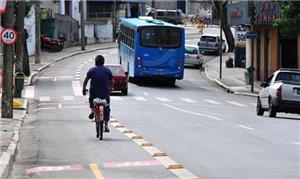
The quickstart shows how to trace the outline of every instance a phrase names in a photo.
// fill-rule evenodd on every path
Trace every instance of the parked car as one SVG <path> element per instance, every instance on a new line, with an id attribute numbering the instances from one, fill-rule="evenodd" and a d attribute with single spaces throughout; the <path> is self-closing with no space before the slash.
<path id="1" fill-rule="evenodd" d="M 109 68 L 111 71 L 113 76 L 112 83 L 111 92 L 120 91 L 123 95 L 127 95 L 128 93 L 128 78 L 124 71 L 123 67 L 119 64 L 105 64 L 105 67 Z"/>
<path id="2" fill-rule="evenodd" d="M 186 17 L 184 13 L 179 9 L 174 10 L 156 9 L 155 11 L 152 9 L 146 13 L 146 16 L 152 16 L 154 18 L 155 16 L 157 20 L 158 19 L 177 25 L 175 24 L 184 24 L 185 22 Z"/>
<path id="3" fill-rule="evenodd" d="M 185 65 L 191 65 L 195 66 L 199 68 L 201 68 L 203 64 L 203 55 L 201 55 L 199 50 L 197 46 L 187 45 L 185 47 Z"/>
<path id="4" fill-rule="evenodd" d="M 264 88 L 260 92 L 257 99 L 257 107 L 256 111 L 257 115 L 263 115 L 265 110 L 269 110 L 269 117 L 276 117 L 276 112 L 296 113 L 300 114 L 300 70 L 296 69 L 281 69 L 275 72 L 274 72 L 272 76 L 265 82 L 260 85 Z"/>
<path id="5" fill-rule="evenodd" d="M 200 37 L 200 41 L 198 43 L 199 49 L 201 54 L 202 53 L 213 53 L 218 54 L 219 52 L 219 48 L 221 39 L 220 36 L 211 34 L 205 34 Z M 225 39 L 224 41 L 222 38 L 222 52 L 225 53 L 226 47 Z"/>

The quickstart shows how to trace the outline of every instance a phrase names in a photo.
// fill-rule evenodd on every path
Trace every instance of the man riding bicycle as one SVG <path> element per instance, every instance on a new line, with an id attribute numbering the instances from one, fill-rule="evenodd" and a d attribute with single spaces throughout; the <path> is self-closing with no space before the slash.
<path id="1" fill-rule="evenodd" d="M 83 90 L 82 92 L 84 96 L 88 93 L 86 87 L 89 80 L 91 79 L 89 93 L 89 104 L 91 109 L 91 113 L 89 114 L 89 118 L 92 119 L 94 118 L 93 101 L 93 99 L 98 98 L 105 99 L 109 105 L 109 102 L 110 104 L 110 88 L 112 80 L 112 72 L 107 68 L 103 66 L 105 61 L 103 56 L 102 55 L 98 55 L 95 59 L 95 66 L 89 69 L 83 84 Z M 105 129 L 104 132 L 109 132 L 108 123 L 110 116 L 110 105 L 105 107 L 104 112 Z M 99 137 L 99 130 L 97 130 L 97 126 L 96 125 L 97 137 Z"/>

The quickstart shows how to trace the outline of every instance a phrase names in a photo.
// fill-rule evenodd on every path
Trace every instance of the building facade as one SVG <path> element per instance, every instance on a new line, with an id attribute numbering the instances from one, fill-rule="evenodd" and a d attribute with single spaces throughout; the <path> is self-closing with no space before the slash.
<path id="1" fill-rule="evenodd" d="M 246 67 L 250 67 L 252 63 L 255 70 L 254 74 L 256 80 L 260 81 L 264 81 L 275 71 L 280 68 L 300 68 L 300 36 L 296 34 L 292 34 L 289 38 L 281 36 L 280 31 L 272 26 L 273 22 L 280 17 L 280 8 L 278 2 L 270 1 L 252 1 L 254 8 L 255 16 L 255 21 L 253 27 L 255 32 L 259 36 L 253 40 L 254 44 L 252 49 L 251 39 L 246 39 Z M 251 5 L 249 1 L 233 1 L 228 4 L 227 11 L 227 17 L 228 25 L 234 26 L 243 25 L 247 25 L 247 32 L 249 33 L 251 29 L 250 28 L 251 23 L 250 16 L 250 9 Z"/>

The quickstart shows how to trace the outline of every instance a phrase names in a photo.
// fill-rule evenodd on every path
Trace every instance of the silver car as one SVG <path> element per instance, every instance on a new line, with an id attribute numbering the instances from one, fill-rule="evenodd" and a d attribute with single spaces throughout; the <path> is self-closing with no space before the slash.
<path id="1" fill-rule="evenodd" d="M 201 68 L 203 64 L 203 55 L 201 55 L 199 50 L 197 46 L 187 45 L 185 47 L 185 65 L 192 65 L 196 67 Z"/>
<path id="2" fill-rule="evenodd" d="M 219 50 L 220 40 L 221 39 L 220 36 L 211 34 L 205 34 L 200 37 L 200 41 L 198 43 L 199 49 L 201 54 L 202 53 L 213 53 L 218 54 Z M 226 44 L 224 40 L 222 38 L 222 52 L 225 53 L 226 48 Z"/>

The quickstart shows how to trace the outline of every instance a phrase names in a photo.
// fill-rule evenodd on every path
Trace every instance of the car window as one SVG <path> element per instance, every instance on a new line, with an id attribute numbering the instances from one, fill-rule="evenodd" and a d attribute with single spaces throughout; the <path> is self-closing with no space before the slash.
<path id="1" fill-rule="evenodd" d="M 167 16 L 176 16 L 176 14 L 177 13 L 173 12 L 168 11 L 167 14 Z"/>
<path id="2" fill-rule="evenodd" d="M 272 77 L 269 77 L 266 84 L 268 85 L 266 86 L 270 86 L 272 80 L 274 75 L 270 76 Z"/>
<path id="3" fill-rule="evenodd" d="M 218 38 L 211 36 L 202 36 L 200 39 L 200 41 L 205 41 L 212 42 L 216 42 L 216 39 Z"/>
<path id="4" fill-rule="evenodd" d="M 198 48 L 192 47 L 185 47 L 185 53 L 190 54 L 198 54 L 197 49 Z"/>
<path id="5" fill-rule="evenodd" d="M 157 11 L 157 16 L 163 16 L 163 14 L 164 16 L 163 11 Z"/>
<path id="6" fill-rule="evenodd" d="M 116 66 L 107 66 L 111 71 L 113 76 L 117 76 L 122 75 L 120 76 L 125 76 L 125 73 L 122 67 Z"/>
<path id="7" fill-rule="evenodd" d="M 300 83 L 300 73 L 288 72 L 280 72 L 277 76 L 275 80 L 276 81 L 282 81 L 295 82 Z"/>

